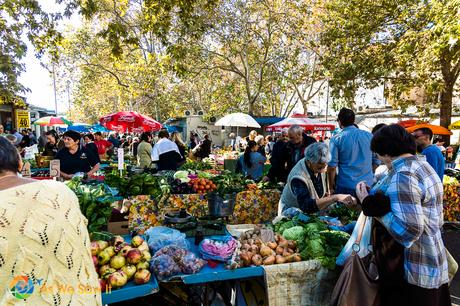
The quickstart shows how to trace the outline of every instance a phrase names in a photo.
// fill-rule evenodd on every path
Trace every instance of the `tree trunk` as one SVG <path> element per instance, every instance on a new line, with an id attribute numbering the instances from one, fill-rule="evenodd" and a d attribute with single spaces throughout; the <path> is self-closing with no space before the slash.
<path id="1" fill-rule="evenodd" d="M 446 84 L 444 89 L 441 93 L 440 100 L 440 125 L 446 128 L 451 124 L 452 108 L 452 104 L 454 85 L 449 83 L 450 84 Z M 450 136 L 445 135 L 447 136 L 443 136 L 443 140 L 448 146 L 450 143 Z"/>
<path id="2" fill-rule="evenodd" d="M 254 103 L 256 102 L 250 101 L 248 103 L 248 114 L 251 116 L 255 115 L 254 114 Z"/>

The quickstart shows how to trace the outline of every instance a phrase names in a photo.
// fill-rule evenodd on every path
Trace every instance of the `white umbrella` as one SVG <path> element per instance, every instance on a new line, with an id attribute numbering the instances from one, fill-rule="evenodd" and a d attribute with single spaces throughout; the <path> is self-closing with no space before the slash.
<path id="1" fill-rule="evenodd" d="M 249 115 L 242 113 L 233 113 L 228 115 L 227 115 L 220 119 L 214 124 L 217 126 L 221 126 L 240 127 L 250 127 L 259 128 L 261 127 L 254 118 Z"/>

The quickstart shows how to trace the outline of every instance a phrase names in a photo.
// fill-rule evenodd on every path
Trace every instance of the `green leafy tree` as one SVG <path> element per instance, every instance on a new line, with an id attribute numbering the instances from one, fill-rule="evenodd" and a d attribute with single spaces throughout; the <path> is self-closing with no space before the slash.
<path id="1" fill-rule="evenodd" d="M 320 43 L 318 45 L 323 51 L 321 61 L 327 71 L 333 89 L 332 94 L 352 105 L 358 87 L 371 88 L 380 85 L 386 84 L 386 94 L 391 100 L 394 106 L 404 108 L 415 103 L 413 92 L 421 92 L 423 98 L 419 108 L 440 108 L 440 124 L 446 128 L 451 122 L 452 104 L 455 88 L 460 72 L 460 26 L 458 22 L 460 15 L 460 2 L 456 0 L 439 1 L 389 0 L 364 1 L 352 0 L 332 0 L 323 2 L 322 9 L 316 12 L 322 23 Z"/>
<path id="2" fill-rule="evenodd" d="M 55 23 L 62 16 L 49 14 L 43 11 L 38 1 L 30 0 L 5 0 L 0 2 L 0 104 L 7 103 L 12 103 L 18 105 L 24 105 L 24 101 L 20 96 L 24 94 L 28 89 L 23 86 L 17 79 L 25 69 L 24 65 L 21 61 L 27 53 L 27 47 L 24 41 L 27 38 L 33 45 L 37 52 L 37 56 L 41 56 L 47 47 L 58 44 L 60 39 L 60 35 L 55 28 Z"/>

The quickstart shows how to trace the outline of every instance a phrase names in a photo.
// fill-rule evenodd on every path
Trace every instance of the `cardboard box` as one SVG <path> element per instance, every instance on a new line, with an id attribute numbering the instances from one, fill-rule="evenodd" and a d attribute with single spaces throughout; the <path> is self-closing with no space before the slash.
<path id="1" fill-rule="evenodd" d="M 109 222 L 107 228 L 110 233 L 118 235 L 125 235 L 129 234 L 128 226 L 128 222 L 126 219 L 125 221 Z"/>

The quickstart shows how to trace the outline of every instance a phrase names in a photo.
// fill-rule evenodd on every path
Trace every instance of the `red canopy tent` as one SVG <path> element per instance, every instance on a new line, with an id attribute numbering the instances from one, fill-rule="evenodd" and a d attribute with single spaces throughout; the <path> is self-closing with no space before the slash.
<path id="1" fill-rule="evenodd" d="M 328 131 L 332 131 L 336 129 L 335 124 L 326 123 L 322 123 L 308 118 L 305 114 L 295 114 L 281 121 L 271 125 L 265 128 L 267 132 L 280 131 L 286 128 L 288 128 L 293 125 L 298 125 L 304 128 L 305 131 L 320 132 Z"/>
<path id="2" fill-rule="evenodd" d="M 131 132 L 147 132 L 156 131 L 160 130 L 163 126 L 157 121 L 148 116 L 140 114 L 136 112 L 127 111 L 123 111 L 112 114 L 100 118 L 100 124 L 110 130 L 122 132 L 128 131 Z"/>

